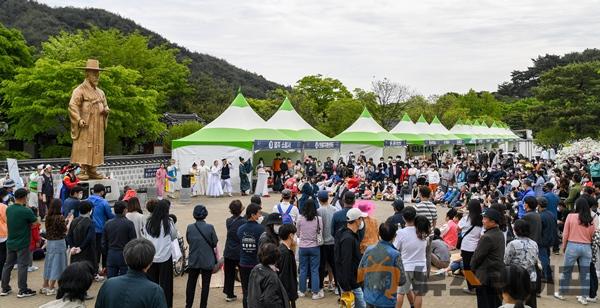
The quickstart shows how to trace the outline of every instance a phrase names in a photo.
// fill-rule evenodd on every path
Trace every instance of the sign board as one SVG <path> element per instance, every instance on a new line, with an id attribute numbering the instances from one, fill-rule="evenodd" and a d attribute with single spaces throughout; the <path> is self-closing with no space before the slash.
<path id="1" fill-rule="evenodd" d="M 340 147 L 340 142 L 338 141 L 306 141 L 308 142 L 303 142 L 303 145 L 304 149 L 339 149 Z"/>
<path id="2" fill-rule="evenodd" d="M 20 176 L 18 164 L 16 159 L 8 158 L 7 157 L 8 174 L 11 180 L 12 179 L 15 183 L 15 190 L 24 187 L 23 179 Z"/>
<path id="3" fill-rule="evenodd" d="M 254 151 L 261 150 L 302 150 L 302 141 L 274 140 L 254 140 Z"/>
<path id="4" fill-rule="evenodd" d="M 384 143 L 384 147 L 402 147 L 406 146 L 406 141 L 404 140 L 385 140 Z"/>
<path id="5" fill-rule="evenodd" d="M 149 168 L 144 168 L 144 178 L 154 178 L 156 175 L 156 173 L 159 168 L 160 167 L 153 167 Z"/>

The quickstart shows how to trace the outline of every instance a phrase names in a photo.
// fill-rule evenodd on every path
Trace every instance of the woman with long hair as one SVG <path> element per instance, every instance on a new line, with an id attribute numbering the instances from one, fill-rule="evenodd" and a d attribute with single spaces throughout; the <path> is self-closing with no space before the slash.
<path id="1" fill-rule="evenodd" d="M 460 231 L 459 236 L 463 239 L 459 239 L 460 243 L 461 255 L 463 263 L 463 270 L 471 270 L 470 262 L 479 241 L 482 232 L 483 224 L 482 209 L 479 199 L 471 199 L 467 205 L 468 215 L 465 215 L 459 222 L 458 226 Z M 475 294 L 475 289 L 467 280 L 467 289 L 463 289 L 464 293 Z"/>
<path id="2" fill-rule="evenodd" d="M 324 292 L 319 287 L 320 246 L 317 240 L 320 232 L 322 237 L 323 223 L 318 216 L 314 199 L 310 198 L 305 203 L 297 222 L 297 232 L 299 240 L 299 263 L 300 267 L 299 288 L 298 296 L 304 297 L 306 292 L 308 275 L 310 274 L 312 297 L 313 301 L 324 297 Z"/>
<path id="3" fill-rule="evenodd" d="M 532 292 L 532 287 L 529 281 L 529 273 L 524 269 L 517 265 L 513 264 L 506 266 L 503 276 L 504 277 L 502 285 L 500 289 L 502 298 L 504 304 L 498 308 L 532 308 L 523 303 Z"/>
<path id="4" fill-rule="evenodd" d="M 145 219 L 138 197 L 131 197 L 127 202 L 127 211 L 125 217 L 129 220 L 133 222 L 136 232 L 137 238 L 141 238 L 142 228 L 144 227 Z"/>
<path id="5" fill-rule="evenodd" d="M 45 226 L 46 228 L 46 254 L 44 262 L 43 286 L 39 293 L 51 296 L 56 294 L 56 282 L 67 266 L 66 244 L 65 240 L 67 229 L 67 224 L 64 217 L 61 212 L 62 203 L 60 199 L 53 199 L 50 205 L 46 218 Z M 72 219 L 71 215 L 68 219 Z"/>
<path id="6" fill-rule="evenodd" d="M 559 291 L 554 293 L 554 297 L 560 300 L 564 300 L 564 294 L 568 293 L 570 285 L 573 268 L 576 262 L 579 264 L 579 276 L 580 282 L 579 287 L 582 295 L 576 298 L 582 304 L 587 305 L 590 286 L 590 268 L 592 256 L 591 244 L 593 235 L 596 229 L 591 213 L 588 201 L 584 198 L 580 197 L 575 202 L 575 212 L 568 215 L 565 222 L 563 233 L 563 239 L 562 244 L 565 257 L 562 271 L 560 279 Z"/>
<path id="7" fill-rule="evenodd" d="M 163 199 L 158 201 L 154 210 L 144 226 L 144 237 L 152 242 L 155 248 L 155 254 L 153 262 L 147 273 L 150 280 L 160 285 L 164 292 L 167 302 L 168 307 L 173 307 L 173 270 L 171 244 L 172 241 L 177 238 L 177 232 L 173 223 L 169 216 L 170 200 Z"/>

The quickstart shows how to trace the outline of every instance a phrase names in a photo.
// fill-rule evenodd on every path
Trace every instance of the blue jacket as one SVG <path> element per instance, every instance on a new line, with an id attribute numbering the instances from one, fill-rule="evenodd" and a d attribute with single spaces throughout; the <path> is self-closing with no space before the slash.
<path id="1" fill-rule="evenodd" d="M 248 221 L 239 227 L 237 231 L 237 235 L 240 240 L 241 244 L 240 253 L 240 258 L 239 265 L 245 267 L 253 267 L 259 263 L 257 255 L 258 250 L 259 246 L 259 241 L 260 237 L 264 231 L 264 225 L 259 224 L 255 221 Z"/>
<path id="2" fill-rule="evenodd" d="M 127 274 L 109 279 L 103 284 L 99 291 L 96 302 L 95 307 L 100 308 L 117 308 L 121 307 L 140 308 L 166 308 L 167 306 L 165 295 L 161 287 L 148 279 L 145 273 L 133 270 L 130 267 Z"/>
<path id="3" fill-rule="evenodd" d="M 61 212 L 64 217 L 68 216 L 70 211 L 73 210 L 73 214 L 74 218 L 75 218 L 79 216 L 79 207 L 80 201 L 77 199 L 69 197 L 69 198 L 65 199 L 62 206 Z"/>
<path id="4" fill-rule="evenodd" d="M 365 252 L 360 262 L 357 282 L 364 282 L 364 300 L 369 304 L 378 307 L 395 307 L 396 303 L 396 296 L 397 288 L 405 283 L 406 279 L 401 256 L 399 251 L 393 247 L 391 243 L 384 241 L 380 241 L 375 245 L 369 247 Z"/>
<path id="5" fill-rule="evenodd" d="M 86 200 L 92 203 L 92 213 L 91 218 L 94 223 L 95 227 L 95 233 L 103 233 L 105 223 L 110 219 L 115 217 L 108 202 L 103 198 L 96 195 L 92 195 Z"/>
<path id="6" fill-rule="evenodd" d="M 535 197 L 535 193 L 533 189 L 532 188 L 528 188 L 521 196 L 521 197 L 518 203 L 518 218 L 521 219 L 526 213 L 525 209 L 524 208 L 524 199 L 529 196 Z"/>
<path id="7" fill-rule="evenodd" d="M 557 219 L 559 199 L 557 195 L 552 192 L 546 192 L 543 196 L 547 199 L 548 203 L 547 208 L 548 211 L 554 215 L 554 219 L 556 220 Z"/>

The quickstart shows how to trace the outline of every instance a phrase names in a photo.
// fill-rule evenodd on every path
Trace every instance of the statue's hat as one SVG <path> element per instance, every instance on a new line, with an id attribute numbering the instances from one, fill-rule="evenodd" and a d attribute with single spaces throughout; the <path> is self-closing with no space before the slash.
<path id="1" fill-rule="evenodd" d="M 76 68 L 90 70 L 105 71 L 105 69 L 101 69 L 99 66 L 99 61 L 95 59 L 88 59 L 86 62 L 86 66 L 84 67 L 78 67 Z"/>

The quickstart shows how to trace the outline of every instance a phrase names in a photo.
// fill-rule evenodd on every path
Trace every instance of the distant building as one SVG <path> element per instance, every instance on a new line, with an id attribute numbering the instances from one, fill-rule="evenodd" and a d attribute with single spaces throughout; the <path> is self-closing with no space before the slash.
<path id="1" fill-rule="evenodd" d="M 204 124 L 204 122 L 196 113 L 186 114 L 170 113 L 166 112 L 168 113 L 164 113 L 160 120 L 160 121 L 164 123 L 168 126 L 166 127 L 171 127 L 175 125 L 190 121 L 195 121 Z"/>

